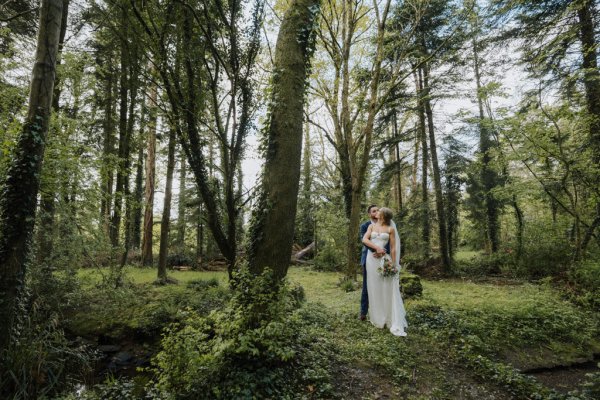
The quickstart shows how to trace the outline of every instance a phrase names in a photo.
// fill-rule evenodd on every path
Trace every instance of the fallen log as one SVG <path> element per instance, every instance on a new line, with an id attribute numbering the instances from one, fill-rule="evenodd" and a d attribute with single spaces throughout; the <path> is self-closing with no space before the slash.
<path id="1" fill-rule="evenodd" d="M 313 240 L 313 242 L 303 249 L 299 251 L 292 255 L 292 261 L 300 260 L 301 259 L 308 255 L 313 253 L 315 248 L 315 243 Z"/>

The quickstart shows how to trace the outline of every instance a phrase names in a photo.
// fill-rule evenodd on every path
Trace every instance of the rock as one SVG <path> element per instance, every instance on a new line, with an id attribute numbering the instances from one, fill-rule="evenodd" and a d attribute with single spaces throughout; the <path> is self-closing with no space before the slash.
<path id="1" fill-rule="evenodd" d="M 98 348 L 99 351 L 105 353 L 112 353 L 117 352 L 119 351 L 121 347 L 117 345 L 102 345 L 98 346 Z"/>
<path id="2" fill-rule="evenodd" d="M 126 352 L 118 352 L 120 353 L 116 354 L 113 360 L 117 365 L 121 365 L 129 363 L 133 358 L 133 357 L 130 353 Z"/>
<path id="3" fill-rule="evenodd" d="M 422 285 L 420 281 L 420 277 L 416 275 L 408 273 L 402 273 L 400 276 L 400 287 L 403 298 L 405 299 L 421 297 L 422 295 L 423 289 Z"/>

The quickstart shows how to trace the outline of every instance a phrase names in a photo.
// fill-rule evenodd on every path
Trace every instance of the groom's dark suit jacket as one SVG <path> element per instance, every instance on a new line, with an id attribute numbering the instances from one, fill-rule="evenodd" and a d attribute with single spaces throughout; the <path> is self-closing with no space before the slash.
<path id="1" fill-rule="evenodd" d="M 372 222 L 373 221 L 369 220 L 361 224 L 360 229 L 359 236 L 360 234 L 359 239 L 362 244 L 362 239 L 367 231 L 369 226 Z M 367 251 L 372 251 L 374 250 L 370 248 L 363 244 L 361 255 L 361 264 L 363 267 L 366 263 Z M 390 247 L 389 240 L 385 247 L 386 253 L 390 254 Z"/>

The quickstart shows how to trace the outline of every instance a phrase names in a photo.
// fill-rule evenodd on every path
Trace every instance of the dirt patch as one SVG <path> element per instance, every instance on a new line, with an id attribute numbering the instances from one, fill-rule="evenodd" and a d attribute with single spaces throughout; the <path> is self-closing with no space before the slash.
<path id="1" fill-rule="evenodd" d="M 527 372 L 527 374 L 536 378 L 541 383 L 546 386 L 554 389 L 562 393 L 568 393 L 568 392 L 579 388 L 586 380 L 586 374 L 600 371 L 597 365 L 598 360 L 597 360 L 568 367 L 560 367 Z"/>
<path id="2" fill-rule="evenodd" d="M 406 398 L 401 395 L 399 389 L 391 381 L 391 377 L 386 375 L 367 365 L 351 365 L 343 364 L 336 366 L 334 374 L 335 380 L 334 386 L 337 392 L 341 394 L 341 398 L 348 399 L 365 399 L 374 400 L 397 399 Z"/>

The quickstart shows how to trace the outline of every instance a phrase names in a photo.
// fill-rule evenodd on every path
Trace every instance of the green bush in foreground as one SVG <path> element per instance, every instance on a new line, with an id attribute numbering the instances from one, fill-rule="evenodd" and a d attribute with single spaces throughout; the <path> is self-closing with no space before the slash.
<path id="1" fill-rule="evenodd" d="M 287 284 L 282 284 L 274 291 L 275 283 L 269 271 L 258 277 L 251 276 L 248 272 L 240 272 L 235 279 L 236 290 L 229 304 L 222 311 L 214 311 L 205 317 L 190 311 L 186 312 L 182 322 L 173 324 L 167 331 L 162 341 L 162 351 L 154 358 L 155 389 L 171 398 L 184 399 L 225 398 L 229 399 L 272 398 L 294 398 L 302 386 L 318 383 L 319 390 L 328 390 L 328 372 L 322 363 L 327 362 L 327 357 L 320 355 L 318 348 L 319 339 L 312 329 L 316 325 L 303 315 L 297 296 L 292 294 Z"/>

